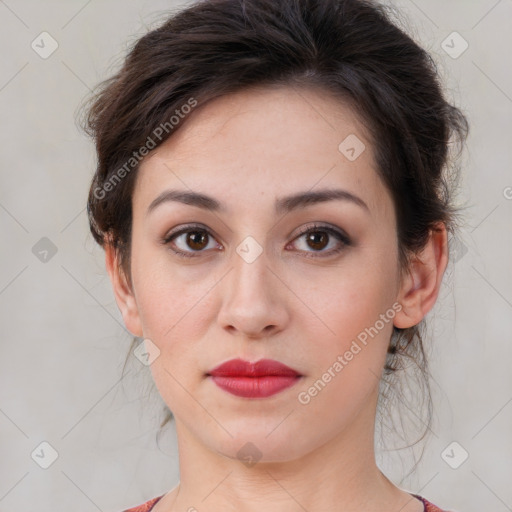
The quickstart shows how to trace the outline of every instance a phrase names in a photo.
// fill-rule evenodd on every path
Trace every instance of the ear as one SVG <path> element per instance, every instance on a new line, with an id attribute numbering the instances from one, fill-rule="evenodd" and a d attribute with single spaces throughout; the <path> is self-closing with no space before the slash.
<path id="1" fill-rule="evenodd" d="M 436 301 L 448 260 L 447 232 L 444 223 L 439 223 L 430 233 L 429 239 L 424 249 L 412 259 L 409 270 L 402 280 L 397 301 L 402 305 L 402 309 L 395 315 L 394 325 L 399 328 L 407 328 L 418 324 L 432 308 Z"/>
<path id="2" fill-rule="evenodd" d="M 118 254 L 112 244 L 106 242 L 105 249 L 105 262 L 107 271 L 109 275 L 118 307 L 123 317 L 124 322 L 128 330 L 134 335 L 139 337 L 143 337 L 142 327 L 138 310 L 133 291 L 131 286 L 128 282 L 124 272 L 120 268 L 118 262 Z"/>

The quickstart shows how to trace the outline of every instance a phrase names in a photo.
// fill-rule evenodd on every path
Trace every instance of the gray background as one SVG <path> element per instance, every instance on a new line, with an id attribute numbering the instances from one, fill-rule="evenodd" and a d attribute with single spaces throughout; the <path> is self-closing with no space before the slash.
<path id="1" fill-rule="evenodd" d="M 181 4 L 169 1 L 70 1 L 0 0 L 0 36 L 3 59 L 0 72 L 1 152 L 0 222 L 2 237 L 0 276 L 0 306 L 2 333 L 0 367 L 0 511 L 119 511 L 174 488 L 179 478 L 173 426 L 167 431 L 158 447 L 154 437 L 162 417 L 160 400 L 147 369 L 135 359 L 126 378 L 121 381 L 121 370 L 131 339 L 123 326 L 104 267 L 103 253 L 89 234 L 84 206 L 95 162 L 92 143 L 76 129 L 75 118 L 79 106 L 92 87 L 116 70 L 127 44 L 158 23 L 163 11 Z M 409 32 L 433 54 L 453 99 L 468 114 L 472 130 L 462 161 L 464 176 L 459 202 L 467 205 L 458 248 L 459 260 L 450 265 L 438 304 L 428 316 L 433 341 L 429 341 L 435 405 L 434 424 L 417 471 L 405 479 L 421 449 L 379 454 L 379 463 L 388 476 L 404 489 L 421 494 L 440 506 L 463 512 L 512 510 L 512 378 L 509 370 L 512 357 L 512 274 L 510 267 L 512 248 L 512 152 L 510 120 L 512 112 L 511 53 L 512 0 L 436 1 L 405 0 L 394 3 L 402 10 Z M 441 43 L 455 30 L 469 43 L 469 48 L 455 60 L 444 51 Z M 59 43 L 56 51 L 44 60 L 30 45 L 45 30 Z M 39 466 L 51 453 L 39 444 L 45 441 L 55 448 L 59 457 L 47 470 Z M 465 449 L 470 457 L 455 470 L 445 461 L 459 461 Z M 49 238 L 58 252 L 41 253 L 48 245 Z M 454 441 L 460 444 L 452 450 L 443 451 Z"/>

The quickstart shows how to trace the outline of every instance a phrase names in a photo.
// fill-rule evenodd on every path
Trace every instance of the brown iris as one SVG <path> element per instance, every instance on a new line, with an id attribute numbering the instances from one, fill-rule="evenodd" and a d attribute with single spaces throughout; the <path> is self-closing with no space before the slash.
<path id="1" fill-rule="evenodd" d="M 203 231 L 190 231 L 187 235 L 186 242 L 188 246 L 192 249 L 196 250 L 200 250 L 204 248 L 207 244 L 208 240 L 208 234 Z"/>
<path id="2" fill-rule="evenodd" d="M 323 249 L 328 243 L 328 234 L 324 232 L 320 231 L 315 231 L 307 234 L 307 241 L 310 246 L 314 249 L 319 250 Z"/>

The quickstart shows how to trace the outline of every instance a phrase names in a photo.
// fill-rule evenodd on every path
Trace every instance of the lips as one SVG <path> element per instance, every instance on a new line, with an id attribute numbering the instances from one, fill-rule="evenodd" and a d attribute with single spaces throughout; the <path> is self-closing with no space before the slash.
<path id="1" fill-rule="evenodd" d="M 298 372 L 278 361 L 269 359 L 262 359 L 253 363 L 240 359 L 232 359 L 216 367 L 207 374 L 207 375 L 229 377 L 256 377 L 271 376 L 294 377 L 301 376 Z"/>
<path id="2" fill-rule="evenodd" d="M 218 387 L 238 397 L 251 398 L 265 398 L 271 396 L 292 386 L 298 382 L 302 376 L 295 370 L 275 360 L 265 359 L 252 363 L 239 359 L 233 359 L 222 364 L 213 369 L 207 374 Z"/>

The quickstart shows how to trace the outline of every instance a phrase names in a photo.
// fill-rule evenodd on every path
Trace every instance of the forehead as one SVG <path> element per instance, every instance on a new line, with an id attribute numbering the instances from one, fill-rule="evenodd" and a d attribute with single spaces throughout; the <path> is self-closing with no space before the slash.
<path id="1" fill-rule="evenodd" d="M 178 188 L 206 193 L 222 199 L 228 197 L 231 202 L 246 206 L 262 207 L 261 199 L 267 196 L 270 201 L 277 196 L 318 188 L 340 187 L 361 196 L 375 215 L 385 214 L 390 198 L 376 172 L 368 131 L 359 117 L 341 100 L 319 90 L 281 86 L 245 90 L 216 99 L 196 109 L 186 118 L 182 127 L 144 159 L 140 166 L 134 193 L 135 208 L 144 208 L 165 188 Z M 347 158 L 347 145 L 355 147 L 359 155 L 355 158 Z"/>

